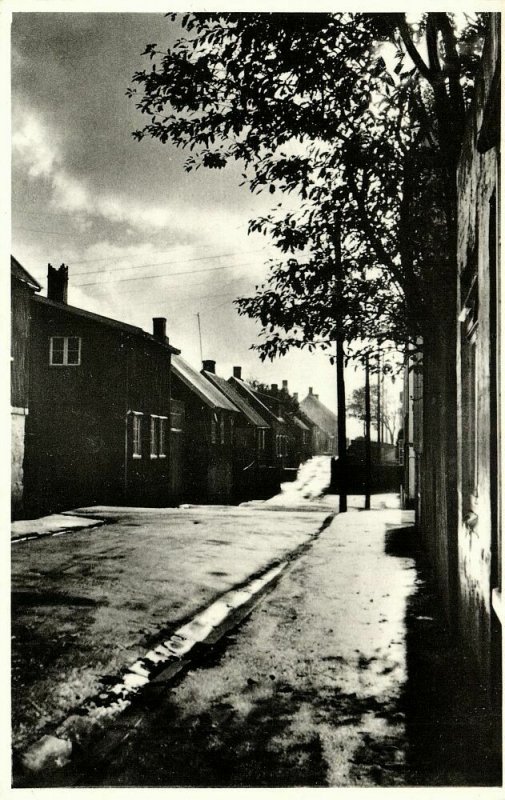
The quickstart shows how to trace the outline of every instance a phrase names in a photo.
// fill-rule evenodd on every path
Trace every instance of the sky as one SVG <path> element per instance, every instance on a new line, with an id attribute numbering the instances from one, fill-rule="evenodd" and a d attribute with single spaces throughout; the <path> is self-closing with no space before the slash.
<path id="1" fill-rule="evenodd" d="M 131 132 L 143 126 L 143 117 L 126 95 L 133 73 L 148 63 L 141 54 L 148 42 L 165 47 L 173 40 L 175 29 L 162 14 L 13 13 L 11 44 L 12 72 L 12 253 L 46 289 L 47 263 L 69 265 L 69 303 L 152 330 L 152 317 L 165 316 L 170 340 L 197 369 L 201 361 L 197 313 L 200 317 L 203 359 L 216 359 L 218 374 L 228 378 L 234 365 L 242 365 L 244 377 L 270 383 L 289 382 L 289 389 L 304 398 L 310 385 L 330 409 L 336 409 L 335 371 L 325 354 L 296 351 L 272 362 L 262 362 L 250 348 L 258 339 L 260 324 L 238 315 L 232 300 L 241 294 L 250 295 L 267 274 L 266 260 L 275 253 L 265 236 L 247 234 L 248 220 L 267 211 L 278 202 L 277 196 L 252 195 L 241 182 L 241 165 L 231 165 L 224 170 L 184 172 L 185 153 L 147 138 L 137 143 Z M 347 393 L 364 382 L 363 374 L 352 367 L 347 370 Z M 350 420 L 349 435 L 360 435 L 362 426 Z"/>

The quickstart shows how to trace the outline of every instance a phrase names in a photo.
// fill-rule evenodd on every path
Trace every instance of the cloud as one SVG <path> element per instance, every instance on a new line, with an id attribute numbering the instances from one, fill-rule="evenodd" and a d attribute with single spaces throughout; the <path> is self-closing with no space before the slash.
<path id="1" fill-rule="evenodd" d="M 241 208 L 235 212 L 222 206 L 205 206 L 204 201 L 197 207 L 179 202 L 176 196 L 171 196 L 169 201 L 162 204 L 139 202 L 133 196 L 122 193 L 112 194 L 103 192 L 98 185 L 93 186 L 93 173 L 85 180 L 74 176 L 66 167 L 64 144 L 41 116 L 34 115 L 33 111 L 20 108 L 14 118 L 13 153 L 13 163 L 35 181 L 42 181 L 50 188 L 49 201 L 45 206 L 55 212 L 68 214 L 72 225 L 82 232 L 90 229 L 94 223 L 122 227 L 121 233 L 116 230 L 116 235 L 145 237 L 157 233 L 174 237 L 179 242 L 192 243 L 197 246 L 218 247 L 226 249 L 251 249 L 251 243 L 247 235 L 247 214 Z M 263 239 L 252 246 L 256 249 L 266 243 Z"/>
<path id="2" fill-rule="evenodd" d="M 61 159 L 60 153 L 54 138 L 48 136 L 47 131 L 39 120 L 32 114 L 26 112 L 21 126 L 17 128 L 14 123 L 15 132 L 12 137 L 13 157 L 18 157 L 21 163 L 27 170 L 29 176 L 33 178 L 48 178 L 55 174 Z"/>

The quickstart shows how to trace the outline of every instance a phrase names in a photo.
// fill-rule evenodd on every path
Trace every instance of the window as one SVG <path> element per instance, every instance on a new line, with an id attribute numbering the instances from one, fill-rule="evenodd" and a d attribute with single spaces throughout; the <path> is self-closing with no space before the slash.
<path id="1" fill-rule="evenodd" d="M 80 337 L 65 337 L 57 336 L 50 338 L 50 365 L 61 366 L 75 366 L 80 365 L 81 357 L 81 341 Z"/>
<path id="2" fill-rule="evenodd" d="M 217 441 L 217 432 L 218 418 L 217 414 L 213 413 L 211 419 L 211 443 L 216 445 Z"/>
<path id="3" fill-rule="evenodd" d="M 183 431 L 184 423 L 184 406 L 182 402 L 171 398 L 171 416 L 170 414 L 171 431 L 179 433 Z"/>
<path id="4" fill-rule="evenodd" d="M 160 417 L 158 421 L 159 421 L 159 429 L 158 450 L 158 454 L 160 458 L 166 458 L 166 427 L 167 417 Z"/>
<path id="5" fill-rule="evenodd" d="M 219 419 L 220 429 L 220 443 L 223 444 L 225 443 L 225 419 L 223 414 L 221 414 Z"/>
<path id="6" fill-rule="evenodd" d="M 142 458 L 142 414 L 138 412 L 133 412 L 132 423 L 132 458 Z"/>
<path id="7" fill-rule="evenodd" d="M 166 423 L 168 418 L 155 415 L 151 415 L 150 420 L 150 454 L 151 458 L 166 458 Z"/>
<path id="8" fill-rule="evenodd" d="M 150 458 L 158 458 L 158 418 L 152 415 L 150 419 Z"/>
<path id="9" fill-rule="evenodd" d="M 258 440 L 259 444 L 259 449 L 260 451 L 264 451 L 266 446 L 266 430 L 264 429 L 260 429 L 258 433 L 259 436 Z"/>

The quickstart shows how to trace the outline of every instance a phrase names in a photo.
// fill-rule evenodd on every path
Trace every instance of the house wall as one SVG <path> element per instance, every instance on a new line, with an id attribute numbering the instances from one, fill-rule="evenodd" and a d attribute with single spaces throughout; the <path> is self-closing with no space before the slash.
<path id="1" fill-rule="evenodd" d="M 146 505 L 169 504 L 169 451 L 165 459 L 151 459 L 149 444 L 149 414 L 170 416 L 170 354 L 157 345 L 95 321 L 73 314 L 69 311 L 33 301 L 31 335 L 32 378 L 30 393 L 30 415 L 27 420 L 26 457 L 26 480 L 28 507 L 31 515 L 84 505 L 116 502 Z M 77 366 L 51 366 L 49 362 L 49 342 L 51 336 L 81 336 L 81 364 Z M 132 423 L 131 410 L 144 413 L 142 451 L 142 458 L 133 460 L 131 448 Z M 169 441 L 169 424 L 167 420 L 166 440 Z"/>
<path id="2" fill-rule="evenodd" d="M 235 415 L 220 409 L 214 412 L 197 397 L 176 375 L 172 375 L 172 397 L 185 405 L 185 424 L 182 444 L 182 467 L 183 471 L 182 494 L 181 498 L 183 502 L 198 503 L 213 503 L 226 504 L 232 501 L 233 477 L 233 460 L 231 420 Z M 211 442 L 212 414 L 224 415 L 226 428 L 225 443 L 221 445 L 218 432 L 216 443 Z"/>
<path id="3" fill-rule="evenodd" d="M 459 621 L 465 644 L 477 669 L 481 685 L 491 690 L 494 678 L 492 659 L 496 618 L 492 609 L 492 591 L 500 592 L 501 575 L 499 531 L 497 504 L 500 496 L 497 451 L 498 429 L 496 404 L 499 360 L 496 348 L 497 332 L 497 281 L 499 202 L 499 153 L 495 146 L 480 154 L 476 147 L 495 70 L 499 68 L 499 28 L 497 15 L 493 15 L 492 29 L 486 44 L 481 74 L 475 88 L 475 98 L 469 117 L 458 173 L 459 214 L 458 253 L 460 316 L 458 331 L 458 389 L 460 400 L 458 411 L 458 573 Z"/>
<path id="4" fill-rule="evenodd" d="M 29 356 L 30 303 L 33 291 L 24 284 L 12 277 L 11 292 L 11 512 L 14 519 L 23 514 L 25 434 L 25 425 L 28 412 Z"/>

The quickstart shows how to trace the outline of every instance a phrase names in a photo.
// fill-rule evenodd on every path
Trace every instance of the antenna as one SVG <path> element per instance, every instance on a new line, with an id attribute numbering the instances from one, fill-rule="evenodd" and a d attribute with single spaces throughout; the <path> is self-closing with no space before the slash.
<path id="1" fill-rule="evenodd" d="M 200 313 L 199 312 L 195 315 L 197 316 L 198 324 L 199 335 L 200 351 L 201 360 L 203 360 L 202 342 L 201 329 L 200 317 Z"/>

